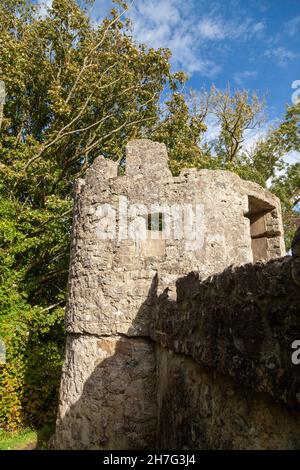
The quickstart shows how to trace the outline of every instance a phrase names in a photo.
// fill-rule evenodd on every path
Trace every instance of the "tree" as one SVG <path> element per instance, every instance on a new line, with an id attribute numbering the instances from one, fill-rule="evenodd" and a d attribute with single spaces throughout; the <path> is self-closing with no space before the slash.
<path id="1" fill-rule="evenodd" d="M 189 96 L 185 97 L 180 93 L 173 93 L 171 97 L 165 102 L 165 107 L 162 111 L 162 119 L 157 123 L 153 133 L 153 139 L 166 144 L 168 150 L 170 161 L 170 167 L 174 175 L 178 174 L 182 168 L 194 167 L 203 168 L 211 166 L 211 160 L 208 148 L 204 145 L 202 141 L 204 134 L 207 129 L 205 122 L 209 108 L 209 96 L 204 93 L 201 100 L 197 100 L 197 96 L 192 92 Z"/>
<path id="2" fill-rule="evenodd" d="M 233 94 L 231 94 L 229 86 L 224 93 L 212 86 L 211 95 L 211 112 L 215 115 L 220 126 L 220 132 L 215 144 L 215 151 L 217 156 L 222 159 L 224 167 L 228 163 L 230 165 L 239 163 L 240 154 L 243 148 L 243 143 L 245 139 L 245 131 L 257 128 L 263 122 L 263 110 L 264 104 L 255 93 L 251 97 L 247 91 L 237 91 Z"/>
<path id="3" fill-rule="evenodd" d="M 288 152 L 295 151 L 300 152 L 300 103 L 288 107 L 285 118 L 276 128 L 269 129 L 266 136 L 260 138 L 252 148 L 247 148 L 245 142 L 248 131 L 259 129 L 265 121 L 264 109 L 265 105 L 264 100 L 259 98 L 255 93 L 251 95 L 245 90 L 232 92 L 228 86 L 225 92 L 212 87 L 209 93 L 203 93 L 198 96 L 192 92 L 190 96 L 183 96 L 179 93 L 174 94 L 167 102 L 162 119 L 157 124 L 154 134 L 155 139 L 163 142 L 167 145 L 171 159 L 170 164 L 173 173 L 178 174 L 184 167 L 192 167 L 231 170 L 243 178 L 256 182 L 263 186 L 267 187 L 279 197 L 282 204 L 286 243 L 287 249 L 289 249 L 296 227 L 300 220 L 299 208 L 300 202 L 300 163 L 292 164 L 285 163 L 284 157 Z M 218 137 L 206 145 L 204 139 L 207 128 L 207 119 L 212 116 L 219 127 Z"/>
<path id="4" fill-rule="evenodd" d="M 0 415 L 0 426 L 10 428 L 24 423 L 41 424 L 45 419 L 54 418 L 55 398 L 57 392 L 63 340 L 62 320 L 68 271 L 73 184 L 99 154 L 116 159 L 122 159 L 125 144 L 130 139 L 147 135 L 159 118 L 160 94 L 166 86 L 175 91 L 184 78 L 181 74 L 171 75 L 168 49 L 155 50 L 143 45 L 136 45 L 131 36 L 123 5 L 120 13 L 116 9 L 96 27 L 91 23 L 86 9 L 80 8 L 75 0 L 54 0 L 47 14 L 41 18 L 38 8 L 28 0 L 3 0 L 0 6 L 0 78 L 5 84 L 7 95 L 0 132 L 0 171 L 2 184 L 0 188 L 0 210 L 4 215 L 0 235 L 0 253 L 6 260 L 0 272 L 1 293 L 0 298 L 0 334 L 7 342 L 8 363 L 0 375 L 0 395 L 6 404 Z M 52 366 L 44 367 L 47 360 Z"/>
<path id="5" fill-rule="evenodd" d="M 34 6 L 24 0 L 16 1 L 9 0 L 3 3 L 0 10 L 1 28 L 1 38 L 0 47 L 2 79 L 5 83 L 8 97 L 1 132 L 1 173 L 5 183 L 5 193 L 15 203 L 18 215 L 26 229 L 27 237 L 35 242 L 19 262 L 27 265 L 26 280 L 34 285 L 30 295 L 30 301 L 48 304 L 60 291 L 59 277 L 67 275 L 67 243 L 70 223 L 72 186 L 75 178 L 83 174 L 94 158 L 100 154 L 117 159 L 122 157 L 126 141 L 144 135 L 158 118 L 160 94 L 166 84 L 175 89 L 182 77 L 170 75 L 169 51 L 162 49 L 158 51 L 134 44 L 122 15 L 115 10 L 97 28 L 93 27 L 86 12 L 73 0 L 54 0 L 47 16 L 41 19 L 35 12 Z M 37 290 L 36 283 L 38 278 L 41 282 Z"/>
<path id="6" fill-rule="evenodd" d="M 283 208 L 284 223 L 287 245 L 289 249 L 296 228 L 300 222 L 300 153 L 298 157 L 298 162 L 291 164 L 287 164 L 282 161 L 282 157 L 290 151 L 300 152 L 300 102 L 291 106 L 288 107 L 284 121 L 271 133 L 266 141 L 262 143 L 262 146 L 271 147 L 277 156 L 280 166 L 284 171 L 279 174 L 275 174 L 272 180 L 271 190 L 276 193 L 281 200 Z"/>

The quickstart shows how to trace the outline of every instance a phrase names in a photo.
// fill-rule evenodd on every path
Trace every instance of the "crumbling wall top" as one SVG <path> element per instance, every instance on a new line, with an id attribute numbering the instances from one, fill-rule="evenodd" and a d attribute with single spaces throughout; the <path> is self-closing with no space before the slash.
<path id="1" fill-rule="evenodd" d="M 168 153 L 165 144 L 160 143 L 145 139 L 141 139 L 139 140 L 133 140 L 128 143 L 126 147 L 126 175 L 133 176 L 141 175 L 144 177 L 154 179 L 163 179 L 172 177 L 170 170 L 168 167 Z"/>

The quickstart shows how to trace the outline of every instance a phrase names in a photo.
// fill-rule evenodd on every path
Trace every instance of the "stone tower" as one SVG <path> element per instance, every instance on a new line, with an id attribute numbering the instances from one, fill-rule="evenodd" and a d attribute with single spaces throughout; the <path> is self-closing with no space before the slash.
<path id="1" fill-rule="evenodd" d="M 179 176 L 173 178 L 168 167 L 168 157 L 165 145 L 147 140 L 138 140 L 128 143 L 126 151 L 126 173 L 118 176 L 118 163 L 98 157 L 83 179 L 76 184 L 67 308 L 65 321 L 67 336 L 66 354 L 61 383 L 59 409 L 54 444 L 55 448 L 84 449 L 136 449 L 155 448 L 157 419 L 156 351 L 154 342 L 149 337 L 149 327 L 157 296 L 163 293 L 175 299 L 174 285 L 177 279 L 191 271 L 197 271 L 202 280 L 231 266 L 279 257 L 285 254 L 280 205 L 279 201 L 273 194 L 254 183 L 242 180 L 235 174 L 225 171 L 184 169 Z"/>

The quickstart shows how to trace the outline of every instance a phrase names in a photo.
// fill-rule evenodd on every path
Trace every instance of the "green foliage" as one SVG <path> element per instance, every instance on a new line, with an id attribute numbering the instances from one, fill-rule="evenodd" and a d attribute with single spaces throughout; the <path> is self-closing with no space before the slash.
<path id="1" fill-rule="evenodd" d="M 170 167 L 174 175 L 179 174 L 181 169 L 191 167 L 196 167 L 200 168 L 211 167 L 213 162 L 206 147 L 201 145 L 202 138 L 207 128 L 204 121 L 207 115 L 207 107 L 201 102 L 198 106 L 195 100 L 195 96 L 192 92 L 189 101 L 181 93 L 173 93 L 169 100 L 166 101 L 165 108 L 162 113 L 162 118 L 157 124 L 152 136 L 154 140 L 165 143 L 168 149 L 170 161 Z"/>
<path id="2" fill-rule="evenodd" d="M 247 91 L 236 91 L 232 93 L 229 87 L 224 92 L 213 87 L 209 94 L 205 93 L 197 99 L 196 95 L 192 93 L 188 99 L 179 93 L 174 93 L 170 100 L 166 102 L 166 108 L 163 117 L 154 131 L 154 138 L 165 143 L 168 148 L 171 159 L 170 166 L 174 174 L 178 174 L 183 168 L 192 167 L 229 170 L 236 173 L 243 179 L 254 181 L 265 187 L 269 187 L 280 199 L 282 204 L 286 245 L 289 250 L 296 227 L 300 220 L 299 210 L 300 198 L 300 163 L 286 164 L 283 158 L 290 151 L 300 151 L 300 103 L 288 107 L 285 118 L 277 128 L 270 129 L 266 137 L 260 139 L 252 149 L 246 148 L 244 143 L 247 131 L 258 129 L 264 121 L 264 102 L 255 94 L 250 95 Z M 213 116 L 220 129 L 217 137 L 210 144 L 205 143 L 206 120 L 208 116 Z"/>
<path id="3" fill-rule="evenodd" d="M 1 338 L 6 346 L 6 364 L 0 365 L 0 396 L 1 400 L 0 415 L 0 427 L 13 431 L 24 423 L 37 425 L 41 425 L 53 419 L 57 401 L 57 384 L 60 374 L 62 360 L 63 344 L 62 326 L 63 318 L 63 309 L 58 307 L 46 311 L 39 306 L 32 306 L 28 301 L 28 289 L 25 281 L 26 273 L 26 267 L 22 266 L 18 271 L 16 267 L 20 262 L 19 258 L 31 245 L 24 234 L 23 220 L 19 221 L 17 214 L 12 202 L 0 196 L 0 326 Z"/>
<path id="4" fill-rule="evenodd" d="M 287 164 L 281 159 L 285 154 L 292 151 L 300 152 L 300 101 L 292 106 L 288 107 L 285 118 L 281 124 L 275 129 L 270 130 L 269 134 L 266 139 L 259 142 L 255 150 L 255 163 L 259 168 L 265 179 L 271 178 L 272 182 L 270 189 L 280 198 L 282 204 L 286 243 L 287 248 L 290 248 L 292 239 L 296 228 L 300 221 L 299 207 L 300 199 L 300 161 L 293 164 Z"/>

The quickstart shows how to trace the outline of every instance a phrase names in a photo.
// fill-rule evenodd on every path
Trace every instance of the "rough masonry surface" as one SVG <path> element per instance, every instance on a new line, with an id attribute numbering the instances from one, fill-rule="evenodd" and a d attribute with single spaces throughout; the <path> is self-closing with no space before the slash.
<path id="1" fill-rule="evenodd" d="M 53 444 L 54 448 L 83 449 L 223 448 L 294 448 L 300 440 L 293 433 L 299 424 L 298 408 L 299 380 L 289 361 L 291 335 L 298 323 L 297 310 L 299 304 L 298 265 L 296 258 L 270 261 L 285 254 L 280 204 L 278 199 L 268 191 L 227 171 L 185 170 L 177 177 L 171 176 L 165 145 L 147 140 L 136 140 L 127 145 L 125 175 L 118 175 L 118 163 L 98 157 L 83 179 L 76 183 L 68 295 L 65 321 L 67 335 L 66 356 L 62 374 L 58 418 Z M 167 235 L 164 223 L 156 227 L 156 238 L 149 222 L 155 215 L 164 221 L 169 217 L 170 207 L 189 207 L 197 222 L 197 240 Z M 146 240 L 131 235 L 139 205 L 144 207 L 137 219 L 146 225 Z M 107 213 L 117 222 L 109 225 L 109 237 L 102 237 Z M 285 424 L 285 437 L 280 440 L 275 429 L 277 421 Z M 120 214 L 120 206 L 125 207 L 127 226 Z M 220 433 L 220 423 L 226 423 Z M 222 396 L 227 395 L 225 407 Z M 241 431 L 243 421 L 248 423 Z"/>

